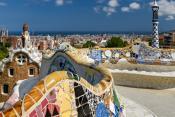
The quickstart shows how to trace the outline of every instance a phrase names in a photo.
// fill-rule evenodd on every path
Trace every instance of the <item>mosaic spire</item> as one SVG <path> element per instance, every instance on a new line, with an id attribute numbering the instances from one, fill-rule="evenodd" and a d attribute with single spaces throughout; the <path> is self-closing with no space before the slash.
<path id="1" fill-rule="evenodd" d="M 159 7 L 156 0 L 154 0 L 152 7 L 153 15 L 152 19 L 153 27 L 153 36 L 152 47 L 157 48 L 159 48 L 159 37 L 158 26 L 159 22 L 158 19 L 158 15 Z"/>

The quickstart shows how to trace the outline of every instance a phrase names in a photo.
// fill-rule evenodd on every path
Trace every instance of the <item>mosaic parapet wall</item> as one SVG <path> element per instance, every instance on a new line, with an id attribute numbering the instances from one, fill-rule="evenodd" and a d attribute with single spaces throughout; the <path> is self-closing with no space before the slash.
<path id="1" fill-rule="evenodd" d="M 41 76 L 44 76 L 44 78 L 41 77 L 41 80 L 26 94 L 22 100 L 17 102 L 13 107 L 5 110 L 1 112 L 0 116 L 11 116 L 46 117 L 52 116 L 71 117 L 107 117 L 112 116 L 117 117 L 122 116 L 122 108 L 118 100 L 117 94 L 113 89 L 113 79 L 110 73 L 106 70 L 98 66 L 97 66 L 83 62 L 84 61 L 81 57 L 78 61 L 79 56 L 74 54 L 70 52 L 65 53 L 60 51 L 55 53 L 52 57 L 46 58 L 43 60 L 41 70 Z"/>
<path id="2" fill-rule="evenodd" d="M 175 50 L 173 49 L 158 49 L 150 47 L 142 43 L 141 42 L 138 46 L 137 44 L 138 48 L 138 52 L 136 57 L 137 63 L 155 64 L 171 65 L 175 65 Z"/>
<path id="3" fill-rule="evenodd" d="M 61 51 L 60 52 L 56 52 L 52 57 L 48 58 L 43 58 L 43 60 L 41 68 L 41 76 L 39 77 L 43 77 L 55 71 L 59 71 L 64 70 L 72 72 L 76 77 L 77 74 L 77 77 L 82 77 L 87 80 L 87 81 L 93 85 L 95 85 L 100 81 L 101 81 L 104 76 L 104 74 L 99 70 L 104 70 L 97 66 L 96 66 L 92 63 L 87 63 L 85 59 L 82 58 L 84 57 L 77 54 L 79 53 L 75 53 L 67 51 L 66 53 L 65 53 Z"/>
<path id="4" fill-rule="evenodd" d="M 171 49 L 158 49 L 150 47 L 143 43 L 136 43 L 132 45 L 125 48 L 101 48 L 89 50 L 89 57 L 93 58 L 92 59 L 100 61 L 101 63 L 108 62 L 115 64 L 117 64 L 120 60 L 125 59 L 129 62 L 135 64 L 144 64 L 161 65 L 175 65 L 175 50 Z"/>

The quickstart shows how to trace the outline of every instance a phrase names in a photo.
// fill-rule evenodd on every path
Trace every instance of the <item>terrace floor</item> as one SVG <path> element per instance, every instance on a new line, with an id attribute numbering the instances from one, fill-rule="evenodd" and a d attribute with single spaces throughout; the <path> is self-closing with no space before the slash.
<path id="1" fill-rule="evenodd" d="M 129 99 L 146 108 L 148 108 L 148 109 L 159 117 L 175 117 L 175 110 L 174 112 L 175 106 L 175 89 L 157 90 L 149 89 L 133 88 L 120 86 L 116 86 L 117 89 L 120 95 L 124 96 L 124 97 Z M 150 117 L 149 115 L 148 117 Z"/>

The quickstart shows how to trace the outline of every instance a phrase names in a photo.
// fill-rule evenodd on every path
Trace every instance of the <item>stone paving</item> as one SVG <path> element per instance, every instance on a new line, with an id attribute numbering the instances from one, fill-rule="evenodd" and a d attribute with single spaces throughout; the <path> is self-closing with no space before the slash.
<path id="1" fill-rule="evenodd" d="M 137 103 L 130 99 L 125 97 L 122 95 L 121 95 L 120 91 L 118 94 L 117 87 L 115 87 L 115 91 L 116 91 L 119 97 L 120 102 L 123 106 L 124 104 L 124 111 L 123 109 L 124 113 L 124 117 L 157 117 L 157 115 L 152 112 L 152 111 L 145 107 Z"/>
<path id="2" fill-rule="evenodd" d="M 138 104 L 133 101 L 123 97 L 121 97 L 124 105 L 126 109 L 126 117 L 157 117 L 155 114 L 146 108 Z"/>
<path id="3" fill-rule="evenodd" d="M 141 105 L 144 105 L 141 107 L 145 107 L 153 112 L 159 117 L 175 117 L 175 110 L 174 112 L 175 106 L 175 89 L 173 89 L 158 90 L 150 89 L 134 88 L 121 86 L 116 86 L 117 91 L 123 96 Z"/>

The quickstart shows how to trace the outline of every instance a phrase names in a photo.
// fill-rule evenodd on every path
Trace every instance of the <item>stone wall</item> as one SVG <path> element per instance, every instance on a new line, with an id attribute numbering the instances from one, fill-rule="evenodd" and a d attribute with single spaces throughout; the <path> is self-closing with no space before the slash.
<path id="1" fill-rule="evenodd" d="M 149 74 L 149 75 L 144 74 L 128 73 L 123 73 L 116 72 L 112 73 L 116 85 L 130 86 L 132 87 L 147 88 L 162 89 L 171 88 L 175 88 L 175 75 L 174 77 L 162 76 L 154 76 Z M 146 65 L 138 64 L 122 63 L 116 64 L 104 63 L 103 66 L 113 70 L 117 69 L 121 70 L 136 71 L 146 71 L 147 73 L 156 72 L 156 73 L 163 72 L 171 72 L 175 71 L 175 66 L 171 66 L 155 65 Z"/>
<path id="2" fill-rule="evenodd" d="M 147 88 L 160 89 L 175 88 L 175 77 L 170 77 L 154 76 L 141 75 L 136 74 L 122 73 L 112 73 L 114 80 L 114 82 L 116 85 L 127 86 L 139 88 Z"/>
<path id="3" fill-rule="evenodd" d="M 170 72 L 175 71 L 175 66 L 171 66 L 159 65 L 150 65 L 138 64 L 124 63 L 113 64 L 109 63 L 103 63 L 102 65 L 108 68 L 112 69 L 127 70 L 131 71 L 134 70 L 140 71 L 155 72 Z"/>

